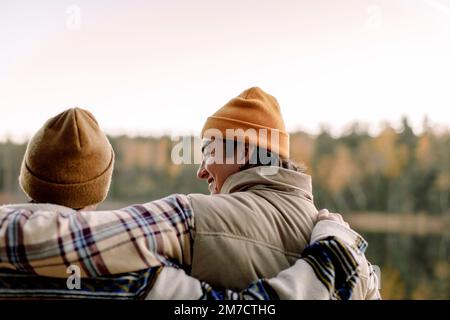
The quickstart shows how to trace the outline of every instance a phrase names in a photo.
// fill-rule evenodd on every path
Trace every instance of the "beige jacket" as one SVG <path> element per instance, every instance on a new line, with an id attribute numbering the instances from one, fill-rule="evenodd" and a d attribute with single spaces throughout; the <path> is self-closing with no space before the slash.
<path id="1" fill-rule="evenodd" d="M 311 265 L 302 259 L 298 259 L 294 265 L 282 271 L 274 278 L 268 279 L 268 283 L 277 294 L 280 299 L 291 300 L 326 300 L 330 299 L 330 293 L 328 290 L 318 278 Z M 358 274 L 362 280 L 361 284 L 356 286 L 353 292 L 352 298 L 380 299 L 379 292 L 377 286 L 377 279 L 375 273 L 369 277 L 366 270 L 368 266 L 363 253 L 365 249 L 359 245 L 366 242 L 362 237 L 355 232 L 334 221 L 326 220 L 316 224 L 312 233 L 310 244 L 328 237 L 333 236 L 344 242 L 352 254 L 358 264 Z M 184 270 L 165 266 L 159 275 L 154 285 L 145 299 L 173 299 L 180 300 L 201 298 L 203 294 L 202 285 L 200 281 L 186 274 Z"/>
<path id="2" fill-rule="evenodd" d="M 219 195 L 190 194 L 195 220 L 195 230 L 192 267 L 192 276 L 207 282 L 216 287 L 229 288 L 236 290 L 242 290 L 251 282 L 259 278 L 273 278 L 282 270 L 294 264 L 299 259 L 304 248 L 309 243 L 316 218 L 317 210 L 313 202 L 311 179 L 308 175 L 281 168 L 267 167 L 257 167 L 233 174 L 225 182 Z M 356 299 L 366 299 L 367 285 L 360 283 L 357 289 Z M 363 269 L 365 275 L 361 278 L 367 277 L 370 271 Z"/>

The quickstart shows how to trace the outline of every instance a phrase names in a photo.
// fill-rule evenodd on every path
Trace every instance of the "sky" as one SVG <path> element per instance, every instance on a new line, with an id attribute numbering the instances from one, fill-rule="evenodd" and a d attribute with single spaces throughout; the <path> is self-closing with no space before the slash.
<path id="1" fill-rule="evenodd" d="M 334 134 L 343 133 L 353 121 L 365 122 L 373 133 L 380 129 L 386 121 L 397 127 L 402 116 L 407 116 L 416 131 L 421 132 L 423 118 L 427 116 L 434 127 L 448 130 L 450 123 L 450 0 L 317 0 L 267 1 L 263 0 L 145 1 L 65 1 L 61 0 L 23 1 L 0 1 L 0 139 L 24 140 L 30 137 L 49 118 L 70 107 L 82 107 L 92 112 L 104 130 L 111 134 L 172 134 L 198 134 L 206 118 L 233 97 L 249 87 L 257 86 L 276 97 L 280 104 L 288 131 L 303 130 L 316 134 L 325 123 Z"/>

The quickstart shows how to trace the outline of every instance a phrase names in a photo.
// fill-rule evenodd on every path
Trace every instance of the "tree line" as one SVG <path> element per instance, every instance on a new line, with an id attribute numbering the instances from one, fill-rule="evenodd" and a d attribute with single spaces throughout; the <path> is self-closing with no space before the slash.
<path id="1" fill-rule="evenodd" d="M 450 131 L 438 132 L 425 123 L 421 134 L 415 134 L 405 117 L 401 128 L 396 130 L 388 124 L 375 136 L 370 135 L 363 125 L 356 123 L 345 134 L 335 137 L 324 127 L 317 136 L 302 132 L 291 133 L 291 159 L 306 166 L 307 173 L 312 176 L 314 200 L 317 206 L 330 208 L 339 212 L 366 211 L 408 213 L 450 214 Z M 175 193 L 207 192 L 206 184 L 196 179 L 197 164 L 177 165 L 171 161 L 171 152 L 175 143 L 169 136 L 157 137 L 130 137 L 124 136 L 109 137 L 116 154 L 116 163 L 108 201 L 127 204 L 147 201 Z M 0 204 L 23 200 L 17 179 L 26 144 L 19 144 L 9 141 L 0 143 Z"/>

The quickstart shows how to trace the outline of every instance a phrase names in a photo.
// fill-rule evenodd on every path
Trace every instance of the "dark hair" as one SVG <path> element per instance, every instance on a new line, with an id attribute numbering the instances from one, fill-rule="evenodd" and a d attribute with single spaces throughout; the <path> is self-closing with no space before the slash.
<path id="1" fill-rule="evenodd" d="M 256 167 L 265 166 L 278 166 L 285 169 L 292 170 L 298 172 L 304 173 L 306 171 L 306 167 L 302 164 L 298 164 L 293 161 L 289 159 L 282 158 L 277 154 L 265 149 L 258 146 L 255 146 L 250 156 L 248 161 L 240 167 L 241 171 Z M 242 142 L 235 141 L 225 140 L 226 150 L 227 153 L 232 150 L 237 150 L 238 144 Z M 232 142 L 234 148 L 228 148 Z M 247 142 L 246 144 L 247 148 L 248 146 Z"/>

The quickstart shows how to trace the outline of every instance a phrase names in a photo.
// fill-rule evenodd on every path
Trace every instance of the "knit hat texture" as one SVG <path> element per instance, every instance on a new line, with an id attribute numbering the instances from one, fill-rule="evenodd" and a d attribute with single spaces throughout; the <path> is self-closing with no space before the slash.
<path id="1" fill-rule="evenodd" d="M 29 141 L 22 163 L 19 181 L 22 190 L 33 200 L 40 203 L 51 203 L 77 209 L 102 202 L 106 198 L 110 185 L 114 164 L 114 153 L 112 147 L 105 134 L 101 131 L 95 118 L 89 111 L 78 108 L 71 108 L 48 120 L 40 130 Z"/>
<path id="2" fill-rule="evenodd" d="M 275 98 L 258 87 L 253 87 L 246 90 L 236 97 L 232 99 L 207 119 L 201 133 L 201 138 L 210 138 L 214 137 L 214 129 L 219 130 L 223 137 L 227 139 L 227 129 L 233 129 L 236 135 L 234 139 L 257 145 L 270 151 L 278 153 L 281 158 L 289 159 L 289 136 L 286 130 L 278 102 Z M 244 132 L 250 129 L 256 131 L 257 135 L 247 134 Z M 261 129 L 265 129 L 263 135 L 260 134 Z"/>

